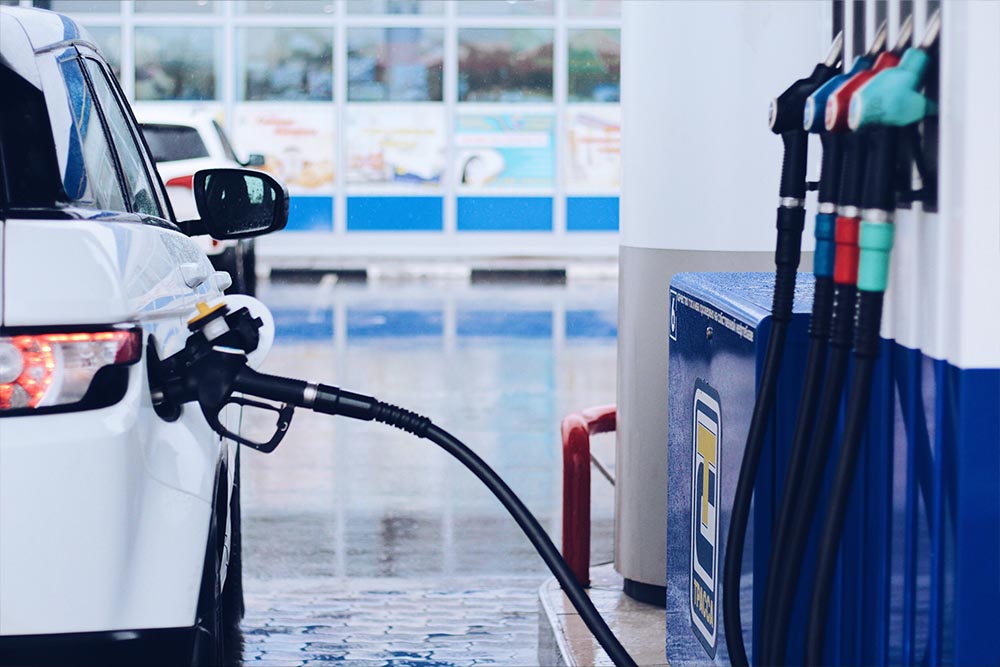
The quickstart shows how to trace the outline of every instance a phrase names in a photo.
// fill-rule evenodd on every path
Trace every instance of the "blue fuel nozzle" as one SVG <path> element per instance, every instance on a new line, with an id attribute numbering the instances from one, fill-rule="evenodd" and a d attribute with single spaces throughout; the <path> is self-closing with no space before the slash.
<path id="1" fill-rule="evenodd" d="M 872 68 L 878 55 L 884 49 L 887 35 L 887 24 L 883 22 L 874 39 L 868 51 L 863 55 L 857 57 L 848 72 L 839 74 L 835 76 L 822 85 L 806 99 L 804 110 L 804 129 L 811 133 L 821 133 L 825 128 L 825 112 L 827 100 L 830 96 L 834 92 L 849 79 L 860 72 Z"/>

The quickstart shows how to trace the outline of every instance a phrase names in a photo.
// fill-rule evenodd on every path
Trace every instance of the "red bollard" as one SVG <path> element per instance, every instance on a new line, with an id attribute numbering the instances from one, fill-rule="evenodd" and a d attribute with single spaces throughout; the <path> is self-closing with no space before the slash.
<path id="1" fill-rule="evenodd" d="M 590 435 L 616 430 L 616 405 L 589 408 L 564 418 L 561 425 L 561 433 L 563 449 L 563 497 L 562 554 L 581 585 L 589 587 L 590 545 L 590 508 L 591 474 Z"/>

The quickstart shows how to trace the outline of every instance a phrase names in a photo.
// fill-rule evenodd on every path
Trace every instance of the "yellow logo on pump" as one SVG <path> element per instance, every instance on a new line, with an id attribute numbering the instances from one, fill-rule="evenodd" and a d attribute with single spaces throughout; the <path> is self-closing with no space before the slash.
<path id="1" fill-rule="evenodd" d="M 692 435 L 692 469 L 690 607 L 692 626 L 696 634 L 710 656 L 715 657 L 717 642 L 717 615 L 719 518 L 720 498 L 719 462 L 721 447 L 721 417 L 718 393 L 704 381 L 698 379 L 694 393 Z"/>

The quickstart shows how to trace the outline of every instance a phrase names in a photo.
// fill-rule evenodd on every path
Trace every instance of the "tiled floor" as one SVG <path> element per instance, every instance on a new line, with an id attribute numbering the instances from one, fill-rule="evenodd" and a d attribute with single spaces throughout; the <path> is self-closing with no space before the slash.
<path id="1" fill-rule="evenodd" d="M 510 577 L 460 580 L 372 579 L 338 578 L 278 580 L 255 586 L 247 596 L 246 639 L 245 659 L 248 665 L 278 667 L 338 663 L 357 665 L 410 665 L 423 667 L 461 665 L 532 665 L 537 663 L 537 580 Z"/>
<path id="2" fill-rule="evenodd" d="M 646 667 L 665 665 L 665 628 L 664 608 L 641 603 L 626 596 L 622 591 L 622 579 L 609 563 L 591 568 L 591 587 L 588 592 L 596 607 L 618 639 L 639 665 Z M 551 632 L 551 640 L 543 636 L 542 645 L 548 649 L 541 652 L 544 661 L 555 664 L 577 665 L 600 666 L 613 664 L 588 629 L 555 580 L 551 578 L 542 586 L 540 594 L 545 617 L 542 621 L 543 632 Z"/>

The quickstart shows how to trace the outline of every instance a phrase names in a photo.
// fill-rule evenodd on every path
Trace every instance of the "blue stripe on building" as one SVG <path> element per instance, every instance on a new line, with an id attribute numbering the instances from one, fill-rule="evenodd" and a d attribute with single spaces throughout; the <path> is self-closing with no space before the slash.
<path id="1" fill-rule="evenodd" d="M 365 197 L 349 197 L 347 201 L 347 231 L 443 231 L 443 199 L 439 197 L 417 197 L 367 196 Z"/>
<path id="2" fill-rule="evenodd" d="M 565 317 L 567 338 L 588 338 L 592 339 L 605 338 L 615 338 L 617 334 L 617 314 L 613 312 L 607 312 L 595 310 L 567 310 Z"/>
<path id="3" fill-rule="evenodd" d="M 568 197 L 566 201 L 567 230 L 572 232 L 601 231 L 616 232 L 619 228 L 619 197 Z"/>
<path id="4" fill-rule="evenodd" d="M 457 230 L 462 231 L 503 231 L 522 232 L 551 231 L 553 226 L 553 205 L 551 197 L 458 197 L 457 202 Z"/>
<path id="5" fill-rule="evenodd" d="M 275 339 L 282 342 L 313 340 L 333 340 L 334 334 L 334 316 L 331 308 L 308 309 L 304 308 L 277 308 L 272 307 L 271 311 L 275 319 Z"/>
<path id="6" fill-rule="evenodd" d="M 399 338 L 444 336 L 443 311 L 431 310 L 348 309 L 348 336 L 355 338 Z M 554 328 L 552 311 L 460 310 L 456 313 L 456 334 L 465 337 L 520 338 L 552 338 Z M 277 339 L 286 342 L 298 342 L 310 340 L 334 340 L 334 313 L 331 307 L 313 308 L 273 307 Z M 565 317 L 565 333 L 567 339 L 598 339 L 615 338 L 617 333 L 616 315 L 611 312 L 592 310 L 568 310 Z"/>
<path id="7" fill-rule="evenodd" d="M 347 334 L 349 339 L 372 338 L 408 338 L 424 336 L 443 336 L 444 328 L 444 319 L 442 311 L 435 310 L 347 309 Z"/>
<path id="8" fill-rule="evenodd" d="M 551 311 L 514 311 L 492 310 L 459 310 L 456 314 L 456 331 L 458 336 L 463 337 L 545 338 L 551 338 L 553 331 L 553 319 Z"/>
<path id="9" fill-rule="evenodd" d="M 289 204 L 289 215 L 286 231 L 310 231 L 333 232 L 333 198 L 328 196 L 291 196 Z"/>

